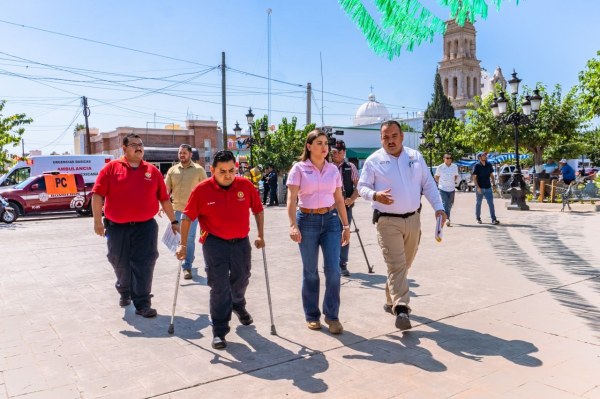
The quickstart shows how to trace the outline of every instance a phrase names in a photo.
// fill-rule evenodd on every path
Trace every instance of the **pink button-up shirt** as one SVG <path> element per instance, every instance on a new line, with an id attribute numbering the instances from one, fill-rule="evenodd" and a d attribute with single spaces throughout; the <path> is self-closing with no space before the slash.
<path id="1" fill-rule="evenodd" d="M 288 175 L 287 182 L 287 186 L 299 186 L 298 199 L 298 205 L 304 208 L 315 209 L 329 207 L 335 203 L 334 195 L 335 189 L 342 186 L 342 182 L 340 173 L 335 165 L 326 161 L 324 166 L 321 171 L 309 160 L 297 162 L 291 169 Z"/>

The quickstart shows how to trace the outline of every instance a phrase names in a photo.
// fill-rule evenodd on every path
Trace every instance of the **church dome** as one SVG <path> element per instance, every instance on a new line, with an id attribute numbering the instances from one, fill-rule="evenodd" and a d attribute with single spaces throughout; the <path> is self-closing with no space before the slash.
<path id="1" fill-rule="evenodd" d="M 354 126 L 369 124 L 378 123 L 382 122 L 391 118 L 390 114 L 386 107 L 382 104 L 376 101 L 374 93 L 370 93 L 368 98 L 368 102 L 361 105 L 357 110 L 354 117 L 353 122 Z"/>

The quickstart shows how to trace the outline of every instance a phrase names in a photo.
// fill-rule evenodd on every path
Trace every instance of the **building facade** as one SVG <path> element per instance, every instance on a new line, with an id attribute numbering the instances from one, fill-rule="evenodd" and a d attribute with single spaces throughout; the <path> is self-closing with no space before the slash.
<path id="1" fill-rule="evenodd" d="M 453 19 L 446 22 L 447 28 L 444 36 L 443 57 L 438 69 L 442 82 L 444 93 L 450 100 L 458 116 L 462 114 L 473 97 L 481 95 L 481 80 L 482 72 L 479 61 L 476 55 L 476 31 L 474 25 L 467 21 L 461 28 Z"/>
<path id="2" fill-rule="evenodd" d="M 178 147 L 182 144 L 190 144 L 194 149 L 194 161 L 207 168 L 212 161 L 212 156 L 218 149 L 223 147 L 221 130 L 217 125 L 217 121 L 187 120 L 185 128 L 175 124 L 169 125 L 164 128 L 153 128 L 119 127 L 112 131 L 100 133 L 98 129 L 90 129 L 91 154 L 107 154 L 112 155 L 116 158 L 122 156 L 122 142 L 124 137 L 132 133 L 139 135 L 144 143 L 145 147 L 145 160 L 154 164 L 165 174 L 169 167 L 178 162 L 177 153 Z M 85 128 L 76 132 L 74 136 L 75 155 L 84 153 L 85 143 Z"/>

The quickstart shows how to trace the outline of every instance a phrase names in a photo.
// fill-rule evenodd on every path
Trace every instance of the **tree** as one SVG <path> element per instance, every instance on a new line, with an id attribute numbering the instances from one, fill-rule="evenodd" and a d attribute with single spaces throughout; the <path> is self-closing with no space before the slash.
<path id="1" fill-rule="evenodd" d="M 454 119 L 454 109 L 449 99 L 444 93 L 440 75 L 437 69 L 434 80 L 434 91 L 432 95 L 432 102 L 428 104 L 427 108 L 424 115 L 424 120 L 423 132 L 426 137 L 432 130 L 434 125 L 438 122 L 450 119 Z"/>
<path id="2" fill-rule="evenodd" d="M 294 162 L 298 160 L 303 151 L 305 141 L 308 133 L 315 128 L 315 124 L 306 125 L 302 130 L 297 130 L 297 117 L 292 117 L 291 124 L 286 118 L 282 118 L 282 121 L 277 130 L 272 133 L 268 133 L 264 139 L 261 139 L 259 134 L 261 123 L 267 123 L 267 116 L 254 121 L 253 132 L 254 139 L 261 143 L 253 148 L 253 154 L 257 163 L 264 166 L 271 165 L 278 174 L 278 186 L 279 190 L 278 194 L 279 202 L 282 203 L 284 190 L 282 177 L 292 166 Z"/>
<path id="3" fill-rule="evenodd" d="M 291 122 L 288 122 L 287 118 L 283 118 L 276 131 L 272 133 L 268 133 L 264 139 L 260 139 L 259 128 L 267 117 L 256 120 L 254 125 L 253 134 L 255 139 L 262 143 L 253 148 L 253 154 L 258 163 L 264 166 L 271 165 L 279 173 L 287 173 L 293 164 L 302 153 L 307 134 L 315 128 L 315 124 L 306 125 L 302 130 L 297 130 L 297 118 L 293 116 Z"/>
<path id="4" fill-rule="evenodd" d="M 580 72 L 579 77 L 582 105 L 586 113 L 586 117 L 590 119 L 596 116 L 600 116 L 600 59 L 591 58 L 587 63 L 587 69 Z M 600 56 L 600 51 L 598 51 L 596 55 Z"/>
<path id="5" fill-rule="evenodd" d="M 534 124 L 519 126 L 519 149 L 533 154 L 535 165 L 541 165 L 546 149 L 557 147 L 564 149 L 558 151 L 558 155 L 562 155 L 567 152 L 568 147 L 580 140 L 580 131 L 585 125 L 578 104 L 577 88 L 573 88 L 567 95 L 563 97 L 560 85 L 556 85 L 552 93 L 547 92 L 545 87 L 539 87 L 543 102 Z M 490 107 L 493 100 L 492 93 L 484 98 L 475 97 L 473 105 L 474 109 L 467 111 L 466 137 L 467 144 L 479 150 L 492 150 L 504 152 L 514 152 L 514 129 L 512 125 L 503 126 L 493 117 Z M 507 113 L 513 112 L 514 108 L 512 102 L 509 100 Z M 517 99 L 517 107 L 523 101 L 524 95 Z"/>
<path id="6" fill-rule="evenodd" d="M 27 118 L 25 114 L 17 114 L 4 118 L 2 112 L 4 108 L 6 101 L 2 100 L 0 102 L 0 171 L 5 172 L 5 169 L 11 157 L 5 147 L 12 144 L 14 148 L 20 141 L 25 129 L 21 126 L 32 122 L 32 118 Z"/>

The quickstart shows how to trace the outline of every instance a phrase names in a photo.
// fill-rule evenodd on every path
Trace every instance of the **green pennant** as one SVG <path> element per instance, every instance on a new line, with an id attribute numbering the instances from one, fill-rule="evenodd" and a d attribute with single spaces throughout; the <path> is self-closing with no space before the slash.
<path id="1" fill-rule="evenodd" d="M 375 21 L 361 0 L 338 0 L 341 6 L 349 17 L 358 27 L 366 38 L 369 46 L 376 54 L 385 56 L 390 60 L 400 55 L 402 48 L 411 51 L 423 42 L 432 42 L 436 34 L 444 34 L 446 27 L 445 22 L 431 13 L 428 9 L 424 8 L 418 0 L 371 0 L 375 6 L 380 16 L 380 25 Z M 488 12 L 488 3 L 494 4 L 498 10 L 503 0 L 438 0 L 439 5 L 449 8 L 449 19 L 455 19 L 460 26 L 464 25 L 466 21 L 473 23 L 479 17 L 486 20 Z M 519 0 L 515 3 L 519 5 Z"/>

